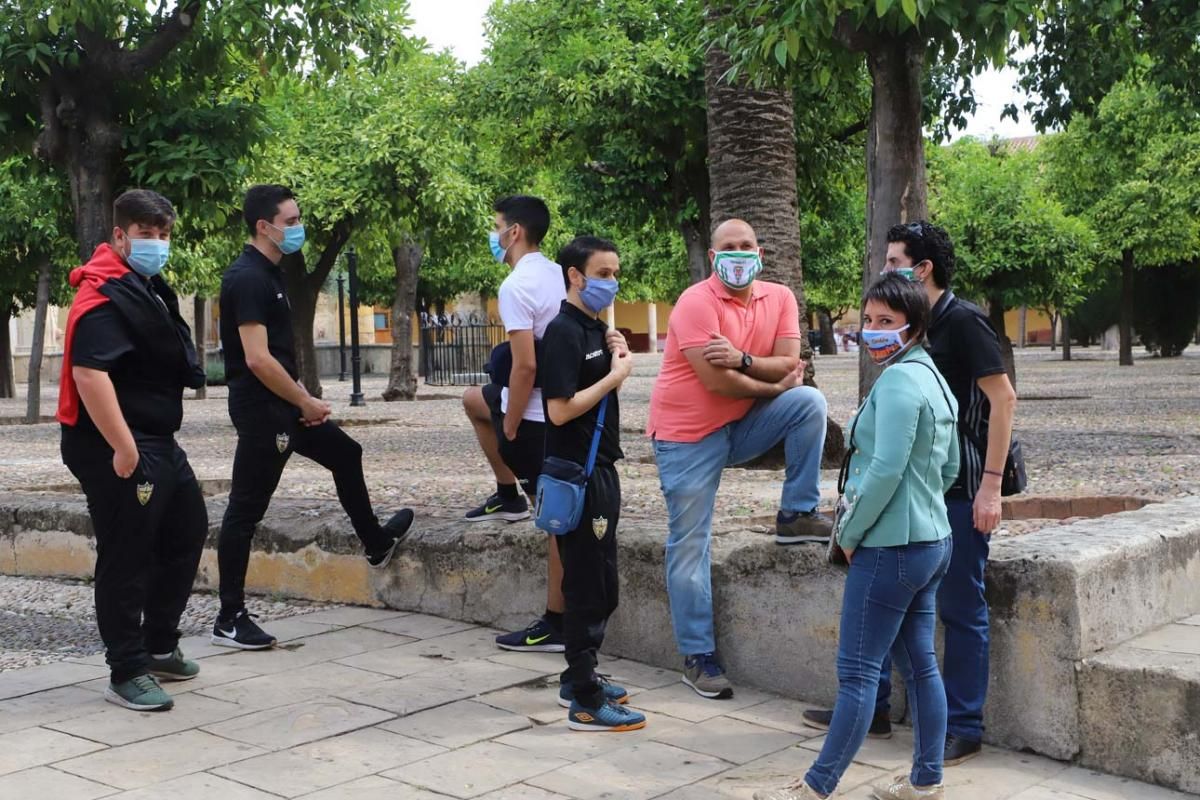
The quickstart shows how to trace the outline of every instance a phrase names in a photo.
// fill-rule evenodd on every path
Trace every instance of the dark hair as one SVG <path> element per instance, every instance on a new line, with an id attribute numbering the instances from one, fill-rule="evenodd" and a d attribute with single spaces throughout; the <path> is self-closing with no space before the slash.
<path id="1" fill-rule="evenodd" d="M 877 301 L 894 311 L 903 313 L 909 326 L 909 338 L 916 340 L 918 344 L 924 342 L 930 324 L 931 312 L 927 293 L 921 285 L 895 272 L 886 272 L 875 281 L 864 293 L 862 301 L 864 308 L 868 301 Z"/>
<path id="2" fill-rule="evenodd" d="M 586 263 L 595 252 L 609 252 L 617 254 L 619 249 L 612 242 L 598 237 L 587 235 L 577 237 L 560 249 L 557 260 L 561 267 L 566 288 L 570 288 L 570 281 L 568 277 L 568 270 L 573 267 L 581 273 L 585 273 Z"/>
<path id="3" fill-rule="evenodd" d="M 115 200 L 113 208 L 114 225 L 126 230 L 132 223 L 169 229 L 176 220 L 176 213 L 170 201 L 162 195 L 154 191 L 142 189 L 133 189 L 122 194 Z"/>
<path id="4" fill-rule="evenodd" d="M 259 184 L 250 187 L 246 193 L 243 206 L 243 216 L 251 237 L 257 234 L 257 221 L 264 220 L 270 222 L 278 215 L 280 203 L 290 199 L 295 199 L 294 193 L 287 187 L 277 184 Z"/>
<path id="5" fill-rule="evenodd" d="M 502 215 L 509 225 L 519 224 L 525 229 L 528 241 L 533 245 L 540 245 L 550 228 L 550 212 L 545 202 L 539 198 L 525 195 L 512 195 L 496 200 L 493 210 Z"/>
<path id="6" fill-rule="evenodd" d="M 945 230 L 922 220 L 915 222 L 896 225 L 890 228 L 887 234 L 887 243 L 904 242 L 906 254 L 912 259 L 914 266 L 924 260 L 929 260 L 933 266 L 932 276 L 935 283 L 941 289 L 949 289 L 955 268 L 954 246 Z"/>

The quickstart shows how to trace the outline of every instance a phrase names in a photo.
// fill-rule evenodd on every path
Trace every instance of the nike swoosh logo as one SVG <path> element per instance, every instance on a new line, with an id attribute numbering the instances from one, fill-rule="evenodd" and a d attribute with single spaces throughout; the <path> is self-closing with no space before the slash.
<path id="1" fill-rule="evenodd" d="M 502 504 L 494 506 L 485 506 L 484 513 L 489 514 L 494 513 L 502 508 L 503 506 Z"/>
<path id="2" fill-rule="evenodd" d="M 220 634 L 228 638 L 236 638 L 236 629 L 225 631 L 227 630 L 218 629 Z"/>
<path id="3" fill-rule="evenodd" d="M 550 637 L 550 634 L 547 634 L 537 638 L 530 637 L 526 637 L 525 643 L 527 646 L 531 646 L 536 645 L 544 641 Z"/>

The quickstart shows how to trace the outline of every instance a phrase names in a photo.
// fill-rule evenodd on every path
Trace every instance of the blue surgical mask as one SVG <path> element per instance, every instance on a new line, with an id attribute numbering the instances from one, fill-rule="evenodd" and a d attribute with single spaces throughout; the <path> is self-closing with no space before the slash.
<path id="1" fill-rule="evenodd" d="M 876 330 L 862 329 L 861 336 L 864 346 L 868 349 L 870 357 L 875 364 L 880 365 L 888 363 L 905 348 L 905 343 L 900 334 L 908 329 L 910 325 L 907 324 L 897 329 L 889 330 Z"/>
<path id="2" fill-rule="evenodd" d="M 584 287 L 579 290 L 580 300 L 587 309 L 593 313 L 597 314 L 604 309 L 612 305 L 619 288 L 619 282 L 615 279 L 594 278 L 587 278 Z"/>
<path id="3" fill-rule="evenodd" d="M 130 239 L 130 250 L 125 260 L 130 268 L 139 275 L 149 278 L 159 274 L 167 262 L 169 254 L 169 241 L 158 239 Z"/>
<path id="4" fill-rule="evenodd" d="M 280 250 L 284 254 L 291 254 L 300 250 L 305 241 L 305 229 L 302 223 L 295 225 L 282 228 L 272 225 L 270 226 L 282 232 L 283 237 L 280 241 L 276 243 Z"/>
<path id="5" fill-rule="evenodd" d="M 491 231 L 489 234 L 489 245 L 491 253 L 497 262 L 504 263 L 507 249 L 501 246 L 501 238 L 503 234 L 510 230 L 513 226 L 511 225 L 501 231 Z"/>

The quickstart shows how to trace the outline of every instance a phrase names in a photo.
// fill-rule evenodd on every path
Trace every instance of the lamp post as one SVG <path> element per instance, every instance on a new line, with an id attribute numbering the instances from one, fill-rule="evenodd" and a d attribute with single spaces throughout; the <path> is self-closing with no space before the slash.
<path id="1" fill-rule="evenodd" d="M 343 272 L 338 272 L 336 279 L 338 295 L 339 353 L 339 376 L 338 380 L 344 382 L 346 378 L 346 355 L 345 351 L 346 343 L 345 318 L 344 307 L 345 303 L 344 292 L 345 276 Z"/>
<path id="2" fill-rule="evenodd" d="M 347 251 L 347 256 L 350 310 L 352 382 L 352 391 L 350 399 L 351 406 L 365 406 L 365 401 L 361 388 L 361 362 L 359 344 L 358 302 L 357 255 L 355 249 L 351 246 Z"/>

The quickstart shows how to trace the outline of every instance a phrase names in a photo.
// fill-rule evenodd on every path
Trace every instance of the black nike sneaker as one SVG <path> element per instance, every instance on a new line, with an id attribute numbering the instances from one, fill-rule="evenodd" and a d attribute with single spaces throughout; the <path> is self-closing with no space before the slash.
<path id="1" fill-rule="evenodd" d="M 276 639 L 261 629 L 253 620 L 253 616 L 243 607 L 231 619 L 219 616 L 215 622 L 211 641 L 213 645 L 249 650 L 269 649 L 276 644 Z"/>
<path id="2" fill-rule="evenodd" d="M 519 494 L 515 499 L 505 500 L 500 497 L 498 493 L 495 493 L 480 506 L 466 513 L 464 519 L 469 522 L 479 522 L 491 520 L 501 520 L 509 522 L 515 522 L 529 518 L 530 514 L 527 500 Z"/>
<path id="3" fill-rule="evenodd" d="M 387 566 L 399 545 L 404 541 L 411 531 L 414 515 L 411 509 L 404 509 L 394 514 L 381 529 L 389 541 L 381 550 L 366 553 L 367 561 L 372 568 L 381 569 Z"/>

